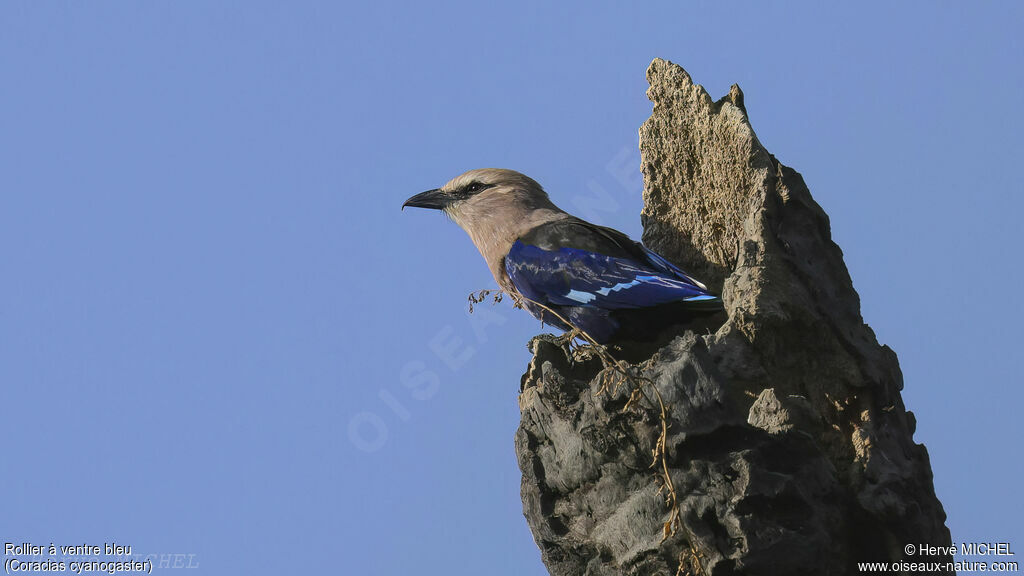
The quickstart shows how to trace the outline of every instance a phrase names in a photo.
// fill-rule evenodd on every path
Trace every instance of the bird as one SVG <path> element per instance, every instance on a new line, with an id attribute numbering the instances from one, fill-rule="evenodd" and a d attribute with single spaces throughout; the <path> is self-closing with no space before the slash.
<path id="1" fill-rule="evenodd" d="M 626 340 L 652 340 L 660 329 L 723 310 L 722 299 L 710 293 L 705 285 L 658 254 L 613 228 L 596 225 L 567 213 L 555 205 L 538 182 L 523 174 L 509 169 L 486 168 L 467 171 L 439 187 L 415 195 L 403 202 L 402 209 L 409 207 L 440 210 L 465 231 L 483 257 L 500 288 L 536 318 L 569 334 L 582 334 L 600 345 Z"/>

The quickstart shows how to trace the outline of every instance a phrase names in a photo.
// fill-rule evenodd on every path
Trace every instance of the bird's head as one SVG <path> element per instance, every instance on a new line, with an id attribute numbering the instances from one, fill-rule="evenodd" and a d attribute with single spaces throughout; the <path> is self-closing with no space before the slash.
<path id="1" fill-rule="evenodd" d="M 504 259 L 516 240 L 525 232 L 542 223 L 567 216 L 550 201 L 547 194 L 537 182 L 521 173 L 505 169 L 486 168 L 468 171 L 456 177 L 441 187 L 418 194 L 406 200 L 402 207 L 409 206 L 441 210 L 467 233 L 483 256 L 499 285 L 508 290 L 513 290 L 504 267 Z"/>
<path id="2" fill-rule="evenodd" d="M 543 221 L 566 216 L 548 199 L 548 195 L 534 179 L 515 171 L 498 168 L 480 168 L 457 176 L 440 188 L 418 194 L 405 202 L 401 207 L 411 206 L 441 210 L 459 224 L 480 251 L 499 284 L 505 286 L 504 258 L 518 237 Z"/>
<path id="3" fill-rule="evenodd" d="M 524 174 L 509 169 L 485 168 L 471 170 L 456 177 L 441 187 L 418 194 L 406 200 L 402 207 L 417 207 L 442 210 L 458 224 L 468 231 L 477 219 L 510 218 L 524 217 L 528 212 L 541 208 L 553 208 L 547 194 L 538 183 Z"/>

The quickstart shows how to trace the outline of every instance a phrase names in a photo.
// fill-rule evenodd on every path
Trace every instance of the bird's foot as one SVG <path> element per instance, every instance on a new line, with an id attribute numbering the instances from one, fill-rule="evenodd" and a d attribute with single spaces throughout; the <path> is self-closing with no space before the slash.
<path id="1" fill-rule="evenodd" d="M 554 338 L 554 342 L 559 346 L 568 350 L 572 348 L 574 341 L 582 336 L 581 332 L 575 328 L 565 332 L 561 335 Z"/>
<path id="2" fill-rule="evenodd" d="M 590 357 L 593 351 L 593 346 L 582 331 L 576 328 L 570 330 L 555 338 L 555 342 L 563 349 L 568 357 L 579 359 Z"/>

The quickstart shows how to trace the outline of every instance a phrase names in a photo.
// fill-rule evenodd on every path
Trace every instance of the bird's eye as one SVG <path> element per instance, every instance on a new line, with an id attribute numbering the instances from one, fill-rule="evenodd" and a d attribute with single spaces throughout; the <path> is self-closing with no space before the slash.
<path id="1" fill-rule="evenodd" d="M 483 185 L 478 182 L 472 182 L 465 190 L 469 193 L 475 193 L 480 191 L 483 189 Z"/>

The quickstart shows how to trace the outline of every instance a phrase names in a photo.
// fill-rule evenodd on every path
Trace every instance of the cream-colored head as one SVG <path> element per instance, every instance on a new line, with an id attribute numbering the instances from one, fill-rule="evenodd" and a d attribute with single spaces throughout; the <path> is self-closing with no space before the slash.
<path id="1" fill-rule="evenodd" d="M 503 260 L 516 239 L 540 224 L 569 217 L 553 204 L 544 190 L 536 181 L 521 173 L 507 169 L 485 168 L 468 171 L 456 177 L 440 188 L 421 193 L 407 200 L 403 206 L 419 207 L 443 210 L 453 221 L 466 231 L 487 262 L 499 284 L 507 289 L 507 277 L 504 271 Z"/>

